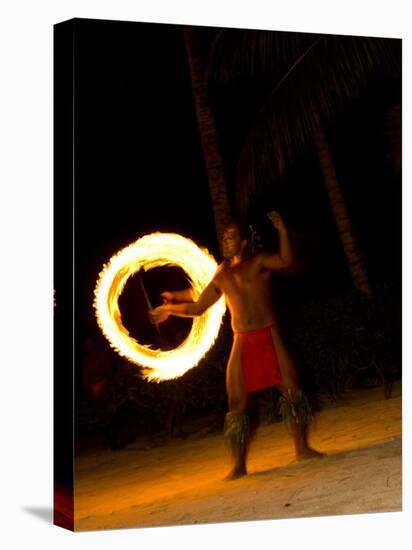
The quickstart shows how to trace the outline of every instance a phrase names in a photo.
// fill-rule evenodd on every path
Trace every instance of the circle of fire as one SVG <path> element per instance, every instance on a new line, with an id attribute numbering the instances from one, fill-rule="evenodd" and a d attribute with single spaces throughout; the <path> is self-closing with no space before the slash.
<path id="1" fill-rule="evenodd" d="M 198 298 L 201 292 L 210 281 L 216 272 L 217 264 L 212 255 L 205 249 L 199 248 L 193 241 L 178 234 L 166 233 L 153 233 L 142 237 L 113 256 L 100 273 L 95 290 L 94 308 L 99 326 L 112 347 L 122 356 L 134 363 L 145 367 L 143 375 L 147 380 L 158 381 L 181 377 L 187 370 L 197 365 L 213 344 L 218 334 L 226 306 L 223 296 L 201 316 L 194 318 L 191 330 L 186 339 L 175 349 L 166 351 L 154 349 L 149 345 L 141 345 L 136 339 L 132 338 L 122 323 L 118 301 L 128 279 L 141 269 L 145 271 L 156 267 L 167 266 L 178 266 L 184 271 L 191 285 L 194 301 Z"/>

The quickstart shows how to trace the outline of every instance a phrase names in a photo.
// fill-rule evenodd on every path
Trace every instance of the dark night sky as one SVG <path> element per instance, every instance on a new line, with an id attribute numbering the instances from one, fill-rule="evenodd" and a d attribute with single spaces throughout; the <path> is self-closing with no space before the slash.
<path id="1" fill-rule="evenodd" d="M 198 136 L 190 83 L 185 57 L 183 38 L 179 27 L 157 24 L 121 23 L 80 21 L 77 29 L 78 61 L 76 79 L 77 107 L 77 163 L 78 237 L 77 244 L 79 279 L 82 283 L 81 298 L 86 307 L 79 312 L 89 318 L 91 311 L 91 296 L 97 276 L 103 264 L 116 252 L 140 236 L 153 231 L 174 231 L 192 238 L 199 244 L 207 247 L 216 255 L 218 251 L 206 178 Z"/>
<path id="2" fill-rule="evenodd" d="M 76 134 L 77 230 L 76 240 L 79 319 L 83 328 L 85 323 L 96 328 L 92 308 L 93 290 L 99 271 L 114 253 L 140 236 L 153 231 L 175 231 L 191 238 L 217 256 L 218 250 L 204 164 L 199 139 L 181 26 L 155 24 L 78 20 L 76 24 L 77 70 L 75 77 Z M 381 148 L 382 95 L 372 90 L 342 115 L 331 128 L 332 142 L 338 173 L 371 278 L 375 280 L 400 277 L 401 217 L 401 181 L 394 181 L 385 165 Z M 302 297 L 325 288 L 336 289 L 351 284 L 315 159 L 309 149 L 295 164 L 281 193 L 268 198 L 267 209 L 282 204 L 285 217 L 296 226 L 323 236 L 318 248 L 318 269 L 315 277 L 307 281 Z M 237 132 L 236 113 L 227 111 L 225 120 L 220 121 L 221 151 L 230 158 L 230 136 Z M 305 284 L 292 280 L 284 287 L 296 296 Z"/>

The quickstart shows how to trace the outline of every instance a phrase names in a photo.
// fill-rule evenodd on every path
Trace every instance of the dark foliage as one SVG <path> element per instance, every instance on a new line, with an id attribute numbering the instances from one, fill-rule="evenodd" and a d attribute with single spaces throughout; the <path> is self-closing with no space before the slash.
<path id="1" fill-rule="evenodd" d="M 251 198 L 256 191 L 262 193 L 268 184 L 285 176 L 286 166 L 304 146 L 322 122 L 331 118 L 365 89 L 372 79 L 398 78 L 401 71 L 401 41 L 392 39 L 351 37 L 342 36 L 254 31 L 223 30 L 217 37 L 212 50 L 208 76 L 210 93 L 215 102 L 226 86 L 235 84 L 240 87 L 247 80 L 253 80 L 255 86 L 264 90 L 259 105 L 250 122 L 250 127 L 239 156 L 236 179 L 239 205 L 242 213 L 246 212 Z"/>
<path id="2" fill-rule="evenodd" d="M 401 353 L 401 318 L 399 293 L 396 287 L 387 283 L 374 287 L 374 295 L 373 300 L 355 289 L 326 299 L 313 301 L 288 312 L 286 322 L 293 349 L 298 359 L 304 378 L 312 381 L 315 391 L 326 395 L 333 400 L 340 398 L 345 392 L 355 388 L 383 385 L 386 397 L 390 397 L 392 382 L 401 377 L 402 358 Z"/>
<path id="3" fill-rule="evenodd" d="M 104 394 L 97 402 L 85 397 L 77 406 L 76 431 L 77 437 L 85 437 L 98 429 L 104 431 L 109 439 L 114 438 L 112 433 L 116 428 L 119 417 L 125 417 L 127 412 L 128 422 L 134 422 L 135 436 L 158 434 L 169 440 L 174 435 L 186 436 L 191 434 L 193 419 L 213 413 L 214 425 L 222 426 L 226 407 L 225 380 L 225 371 L 231 345 L 231 332 L 228 317 L 226 316 L 216 343 L 209 353 L 196 368 L 189 370 L 182 378 L 156 383 L 143 380 L 139 368 L 107 351 L 114 359 L 115 363 L 112 377 L 107 382 Z"/>

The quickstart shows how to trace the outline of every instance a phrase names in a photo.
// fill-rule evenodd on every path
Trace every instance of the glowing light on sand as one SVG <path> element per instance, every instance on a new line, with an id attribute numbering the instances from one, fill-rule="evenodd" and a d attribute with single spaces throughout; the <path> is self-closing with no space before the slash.
<path id="1" fill-rule="evenodd" d="M 214 275 L 217 268 L 217 263 L 211 254 L 205 249 L 199 248 L 193 241 L 178 234 L 166 233 L 154 233 L 142 237 L 113 256 L 100 273 L 96 286 L 94 304 L 98 324 L 111 345 L 118 353 L 134 363 L 145 367 L 143 376 L 152 381 L 158 381 L 180 377 L 188 370 L 196 365 L 212 346 L 218 334 L 226 306 L 223 297 L 200 317 L 194 318 L 191 330 L 185 341 L 173 350 L 165 351 L 141 344 L 128 333 L 127 329 L 123 326 L 118 301 L 128 279 L 141 269 L 145 271 L 156 267 L 167 266 L 178 266 L 184 271 L 191 284 L 195 301 Z"/>

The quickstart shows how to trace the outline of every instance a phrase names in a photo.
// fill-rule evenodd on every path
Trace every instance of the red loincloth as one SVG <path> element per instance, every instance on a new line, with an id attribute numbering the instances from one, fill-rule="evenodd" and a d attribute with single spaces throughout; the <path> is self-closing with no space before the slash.
<path id="1" fill-rule="evenodd" d="M 245 389 L 248 393 L 258 391 L 281 383 L 282 379 L 278 358 L 272 336 L 271 326 L 254 331 L 237 333 L 239 340 L 242 369 Z"/>

